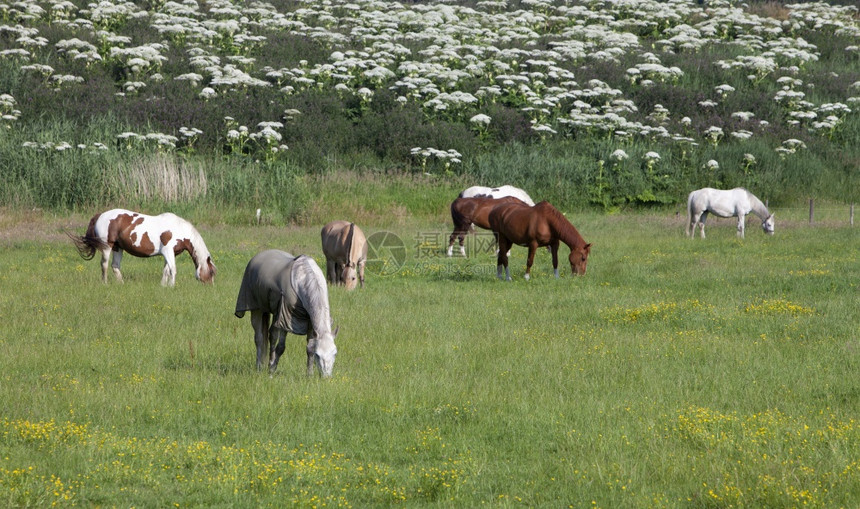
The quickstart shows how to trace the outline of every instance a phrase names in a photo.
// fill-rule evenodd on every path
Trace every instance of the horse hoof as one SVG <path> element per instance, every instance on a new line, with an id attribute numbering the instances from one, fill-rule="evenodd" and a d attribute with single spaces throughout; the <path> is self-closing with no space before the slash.
<path id="1" fill-rule="evenodd" d="M 524 278 L 526 281 L 530 280 L 530 274 L 525 274 Z"/>

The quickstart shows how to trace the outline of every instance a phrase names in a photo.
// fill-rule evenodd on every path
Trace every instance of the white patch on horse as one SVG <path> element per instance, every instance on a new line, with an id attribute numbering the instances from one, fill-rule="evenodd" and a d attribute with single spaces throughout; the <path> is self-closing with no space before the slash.
<path id="1" fill-rule="evenodd" d="M 516 197 L 530 206 L 534 206 L 535 203 L 529 195 L 523 189 L 508 185 L 505 185 L 494 188 L 481 186 L 473 186 L 468 188 L 458 195 L 464 198 L 480 196 L 488 196 L 494 198 L 499 198 L 509 196 Z"/>

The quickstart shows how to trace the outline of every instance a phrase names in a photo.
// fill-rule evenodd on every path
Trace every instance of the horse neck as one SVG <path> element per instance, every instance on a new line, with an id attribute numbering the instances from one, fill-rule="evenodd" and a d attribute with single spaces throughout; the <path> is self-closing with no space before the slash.
<path id="1" fill-rule="evenodd" d="M 752 194 L 748 192 L 748 196 L 750 201 L 751 207 L 751 211 L 764 221 L 770 216 L 768 209 L 762 201 Z"/>
<path id="2" fill-rule="evenodd" d="M 548 219 L 550 226 L 559 240 L 566 244 L 569 248 L 573 249 L 578 246 L 586 243 L 577 230 L 560 212 L 555 209 L 551 209 L 548 215 Z"/>
<path id="3" fill-rule="evenodd" d="M 207 267 L 207 260 L 210 256 L 208 249 L 198 232 L 192 229 L 189 235 L 189 252 L 196 267 Z"/>

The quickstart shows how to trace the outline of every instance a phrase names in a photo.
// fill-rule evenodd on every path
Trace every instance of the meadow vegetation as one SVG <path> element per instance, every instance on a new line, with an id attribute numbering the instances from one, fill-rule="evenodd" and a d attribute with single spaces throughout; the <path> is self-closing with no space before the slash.
<path id="1" fill-rule="evenodd" d="M 325 174 L 433 175 L 446 180 L 490 185 L 513 184 L 565 208 L 612 210 L 679 203 L 693 188 L 746 186 L 770 203 L 784 205 L 811 196 L 844 202 L 857 200 L 860 126 L 860 23 L 857 8 L 850 4 L 708 1 L 455 1 L 429 3 L 278 1 L 42 2 L 0 2 L 0 181 L 0 205 L 78 210 L 108 203 L 154 206 L 197 200 L 216 208 L 235 203 L 281 210 L 281 221 L 301 221 L 302 192 Z"/>
<path id="2" fill-rule="evenodd" d="M 0 1 L 0 506 L 336 507 L 402 506 L 655 507 L 856 507 L 860 502 L 860 388 L 857 383 L 859 239 L 846 217 L 860 190 L 860 18 L 852 2 L 466 0 L 456 2 L 153 0 L 139 2 Z M 243 269 L 252 256 L 266 247 L 311 255 L 323 265 L 318 228 L 341 217 L 357 221 L 368 236 L 402 241 L 401 259 L 373 252 L 365 289 L 330 293 L 339 353 L 331 380 L 304 376 L 304 340 L 292 335 L 275 377 L 255 372 L 251 325 L 232 314 Z M 538 252 L 531 282 L 523 281 L 525 250 L 512 252 L 512 284 L 497 281 L 489 235 L 469 236 L 469 259 L 443 257 L 451 227 L 448 206 L 459 190 L 470 185 L 514 184 L 559 207 L 593 246 L 586 276 L 554 279 L 547 252 Z M 198 225 L 219 267 L 214 287 L 194 282 L 189 257 L 179 257 L 176 288 L 160 287 L 161 260 L 124 258 L 125 284 L 101 284 L 98 262 L 81 260 L 65 233 L 81 233 L 93 213 L 116 206 L 178 213 Z M 709 219 L 708 239 L 685 239 L 679 205 L 692 188 L 746 186 L 776 210 L 776 235 L 766 237 L 751 218 L 745 239 L 736 239 L 734 221 Z M 812 226 L 798 203 L 809 196 L 823 201 Z"/>
<path id="3" fill-rule="evenodd" d="M 848 226 L 808 227 L 802 215 L 783 218 L 773 238 L 749 227 L 746 239 L 736 239 L 733 221 L 715 221 L 706 240 L 684 238 L 681 218 L 653 213 L 618 216 L 577 214 L 570 217 L 593 247 L 586 276 L 553 278 L 548 253 L 539 251 L 531 282 L 523 281 L 525 249 L 513 249 L 511 283 L 497 281 L 492 250 L 479 236 L 469 241 L 469 259 L 443 257 L 450 226 L 442 217 L 406 218 L 398 224 L 367 218 L 366 235 L 389 232 L 404 242 L 403 263 L 388 267 L 372 252 L 365 289 L 329 291 L 339 353 L 331 380 L 305 377 L 304 339 L 292 335 L 275 377 L 255 372 L 251 324 L 232 315 L 243 268 L 252 255 L 269 246 L 311 255 L 322 264 L 318 227 L 220 226 L 201 228 L 219 269 L 214 287 L 195 282 L 189 257 L 179 257 L 176 288 L 160 287 L 160 260 L 124 259 L 125 284 L 101 284 L 98 262 L 81 260 L 62 230 L 86 223 L 87 216 L 42 215 L 39 239 L 26 234 L 27 216 L 4 215 L 5 236 L 0 242 L 0 402 L 0 489 L 4 506 L 236 506 L 365 507 L 369 506 L 722 507 L 854 507 L 860 499 L 860 398 L 855 373 L 858 357 L 858 234 Z"/>

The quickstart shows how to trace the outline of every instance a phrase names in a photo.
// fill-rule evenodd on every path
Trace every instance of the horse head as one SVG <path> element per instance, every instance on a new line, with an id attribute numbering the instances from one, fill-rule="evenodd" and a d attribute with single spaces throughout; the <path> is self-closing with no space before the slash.
<path id="1" fill-rule="evenodd" d="M 335 340 L 339 327 L 333 332 L 328 332 L 320 334 L 313 340 L 308 342 L 307 351 L 309 357 L 313 356 L 313 360 L 321 377 L 331 377 L 337 351 Z"/>
<path id="2" fill-rule="evenodd" d="M 762 223 L 762 228 L 766 234 L 773 235 L 775 226 L 774 219 L 774 215 L 770 214 Z"/>
<path id="3" fill-rule="evenodd" d="M 358 282 L 358 274 L 356 268 L 356 264 L 351 261 L 344 265 L 342 272 L 342 279 L 345 286 L 346 290 L 353 290 L 356 286 Z"/>
<path id="4" fill-rule="evenodd" d="M 569 260 L 572 272 L 575 275 L 585 275 L 587 266 L 587 259 L 590 252 L 591 243 L 572 248 L 569 256 Z"/>
<path id="5" fill-rule="evenodd" d="M 216 271 L 215 265 L 212 261 L 211 257 L 207 256 L 206 260 L 202 263 L 198 264 L 196 270 L 196 278 L 203 283 L 208 283 L 206 284 L 214 283 L 214 278 Z"/>

